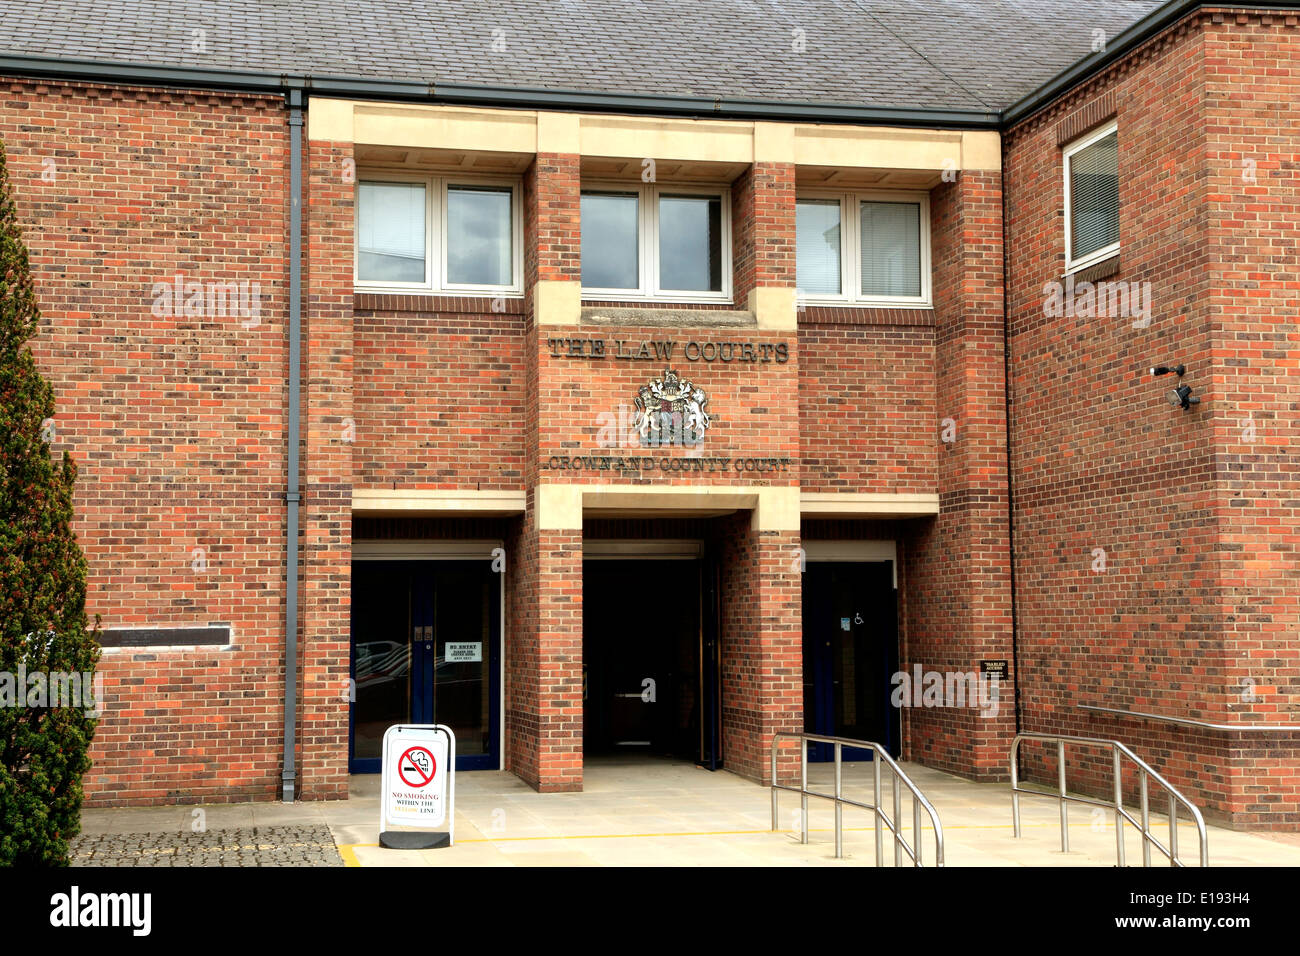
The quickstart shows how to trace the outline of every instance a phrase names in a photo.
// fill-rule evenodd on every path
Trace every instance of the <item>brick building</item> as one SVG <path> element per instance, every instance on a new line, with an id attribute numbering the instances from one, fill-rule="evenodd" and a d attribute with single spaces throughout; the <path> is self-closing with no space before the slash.
<path id="1" fill-rule="evenodd" d="M 0 23 L 1 129 L 46 318 L 34 348 L 59 398 L 52 445 L 80 463 L 77 531 L 90 565 L 90 610 L 102 616 L 106 705 L 85 786 L 91 805 L 347 796 L 349 774 L 376 770 L 381 730 L 393 722 L 447 722 L 458 732 L 460 769 L 506 768 L 543 792 L 581 789 L 584 761 L 607 753 L 669 755 L 766 781 L 772 734 L 803 729 L 881 741 L 900 756 L 982 780 L 1002 780 L 1017 729 L 1122 738 L 1214 817 L 1238 826 L 1294 828 L 1300 820 L 1296 429 L 1296 171 L 1299 13 L 1280 3 L 1119 2 L 803 3 L 797 11 L 738 0 L 672 5 L 649 21 L 636 3 L 426 3 L 420 31 L 377 2 L 309 1 L 279 12 L 138 3 L 140 32 L 95 0 L 51 0 Z M 984 691 L 1001 674 L 997 699 L 928 699 L 925 674 Z M 1165 401 L 1176 386 L 1191 387 L 1187 409 Z"/>

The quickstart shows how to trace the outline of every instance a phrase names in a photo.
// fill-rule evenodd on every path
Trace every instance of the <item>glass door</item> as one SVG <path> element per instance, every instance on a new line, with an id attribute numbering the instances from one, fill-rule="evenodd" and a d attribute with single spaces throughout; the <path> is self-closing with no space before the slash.
<path id="1" fill-rule="evenodd" d="M 431 708 L 429 722 L 445 724 L 456 734 L 457 770 L 498 769 L 497 742 L 499 733 L 498 638 L 500 627 L 500 583 L 502 575 L 492 571 L 490 561 L 426 561 L 433 572 L 429 587 L 432 598 L 432 642 L 426 642 L 427 661 L 426 682 Z"/>
<path id="2" fill-rule="evenodd" d="M 382 735 L 388 727 L 396 723 L 447 724 L 457 736 L 457 770 L 496 769 L 499 765 L 499 676 L 501 575 L 492 571 L 490 561 L 356 561 L 352 568 L 352 697 L 350 713 L 350 771 L 356 773 L 379 772 Z"/>
<path id="3" fill-rule="evenodd" d="M 379 772 L 382 738 L 386 729 L 393 724 L 413 722 L 416 708 L 412 670 L 416 632 L 412 602 L 410 565 L 385 562 L 354 562 L 352 570 L 352 589 L 350 741 L 350 772 Z"/>

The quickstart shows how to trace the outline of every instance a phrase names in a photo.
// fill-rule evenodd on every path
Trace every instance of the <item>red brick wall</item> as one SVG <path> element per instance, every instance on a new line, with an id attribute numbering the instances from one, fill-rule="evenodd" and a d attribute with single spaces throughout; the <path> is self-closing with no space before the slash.
<path id="1" fill-rule="evenodd" d="M 354 341 L 355 358 L 356 480 L 358 487 L 390 489 L 395 481 L 405 488 L 521 489 L 524 482 L 524 423 L 526 407 L 522 316 L 488 311 L 490 300 L 482 300 L 485 310 L 476 313 L 357 311 Z"/>
<path id="2" fill-rule="evenodd" d="M 105 651 L 100 667 L 107 698 L 85 781 L 87 805 L 266 799 L 274 795 L 280 766 L 284 537 L 288 140 L 281 99 L 6 80 L 0 125 L 44 318 L 33 349 L 57 396 L 54 453 L 70 452 L 80 467 L 74 527 L 88 560 L 88 608 L 106 627 L 232 625 L 233 649 Z M 260 315 L 169 314 L 152 287 L 180 273 L 187 282 L 249 281 L 260 289 Z"/>
<path id="3" fill-rule="evenodd" d="M 1225 723 L 1244 721 L 1296 723 L 1298 678 L 1295 523 L 1285 504 L 1296 492 L 1294 284 L 1296 253 L 1287 241 L 1297 214 L 1295 158 L 1298 131 L 1289 106 L 1300 84 L 1292 68 L 1298 49 L 1295 16 L 1209 15 L 1189 19 L 1052 109 L 1022 125 L 1008 141 L 1014 460 L 1017 585 L 1025 730 L 1061 730 L 1124 740 L 1207 812 L 1237 825 L 1290 827 L 1300 823 L 1300 753 L 1296 734 L 1235 734 L 1080 712 L 1083 703 Z M 1151 283 L 1150 325 L 1133 327 L 1142 316 L 1046 317 L 1043 284 L 1058 280 L 1064 268 L 1058 123 L 1104 94 L 1113 98 L 1119 123 L 1122 250 L 1113 281 Z M 1164 403 L 1173 378 L 1152 379 L 1148 366 L 1181 363 L 1202 404 L 1185 413 Z M 1083 781 L 1100 791 L 1105 776 L 1100 770 Z"/>
<path id="4" fill-rule="evenodd" d="M 1300 122 L 1293 107 L 1300 94 L 1300 20 L 1296 16 L 1222 15 L 1210 17 L 1205 36 L 1206 98 L 1210 111 L 1206 147 L 1208 169 L 1211 307 L 1214 365 L 1213 400 L 1205 408 L 1218 452 L 1216 519 L 1219 526 L 1218 567 L 1225 622 L 1227 712 L 1233 720 L 1300 725 L 1300 568 L 1295 557 L 1300 538 L 1295 502 L 1300 499 L 1300 393 L 1300 338 L 1296 333 L 1296 277 L 1300 259 L 1294 240 L 1300 216 L 1300 180 L 1295 159 L 1300 150 Z M 1238 825 L 1300 828 L 1300 733 L 1229 736 L 1232 818 Z"/>
<path id="5" fill-rule="evenodd" d="M 815 322 L 801 315 L 798 335 L 800 359 L 799 392 L 803 489 L 818 492 L 936 493 L 937 487 L 936 415 L 934 387 L 934 328 L 922 324 L 859 325 Z"/>
<path id="6" fill-rule="evenodd" d="M 1007 751 L 1015 729 L 1008 527 L 1007 444 L 1003 354 L 1001 190 L 998 174 L 962 171 L 955 181 L 937 186 L 931 197 L 935 327 L 935 419 L 930 426 L 938 457 L 939 517 L 923 524 L 902 552 L 907 637 L 900 656 L 903 670 L 979 673 L 981 660 L 1007 660 L 1012 675 L 1001 687 L 997 711 L 968 706 L 912 707 L 906 712 L 904 757 L 980 779 L 1004 779 L 1007 773 Z M 953 442 L 944 442 L 944 419 L 951 420 Z"/>
<path id="7" fill-rule="evenodd" d="M 1204 139 L 1203 60 L 1199 38 L 1184 35 L 1110 92 L 1120 111 L 1121 269 L 1107 280 L 1152 283 L 1152 325 L 1135 328 L 1133 316 L 1053 317 L 1044 314 L 1045 284 L 1060 281 L 1064 272 L 1062 157 L 1056 128 L 1111 87 L 1096 83 L 1009 137 L 1006 166 L 1008 190 L 1013 457 L 1018 622 L 1024 729 L 1121 738 L 1198 802 L 1215 800 L 1179 747 L 1194 737 L 1171 728 L 1085 715 L 1081 703 L 1192 716 L 1215 712 L 1223 703 L 1223 640 L 1214 606 L 1213 452 L 1199 412 L 1178 412 L 1163 402 L 1171 379 L 1155 380 L 1145 373 L 1151 365 L 1186 362 L 1202 396 L 1209 335 L 1205 312 Z M 1105 766 L 1081 763 L 1070 782 L 1106 792 Z M 1207 736 L 1196 741 L 1213 767 L 1222 756 Z M 1063 387 L 1079 400 L 1060 402 Z"/>

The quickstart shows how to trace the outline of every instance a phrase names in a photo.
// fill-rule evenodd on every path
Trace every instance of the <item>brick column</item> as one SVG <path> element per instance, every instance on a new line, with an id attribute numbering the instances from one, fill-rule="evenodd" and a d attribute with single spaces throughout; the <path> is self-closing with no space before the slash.
<path id="1" fill-rule="evenodd" d="M 556 324 L 577 325 L 579 313 L 581 273 L 580 194 L 580 159 L 576 154 L 539 153 L 524 178 L 523 197 L 525 228 L 525 246 L 524 281 L 527 301 L 526 305 L 532 326 Z"/>
<path id="2" fill-rule="evenodd" d="M 526 512 L 514 541 L 510 631 L 508 636 L 506 718 L 508 768 L 541 792 L 582 790 L 582 527 L 580 497 L 555 498 L 538 470 L 539 410 L 550 382 L 543 364 L 543 341 L 550 326 L 577 324 L 580 298 L 579 159 L 576 154 L 539 153 L 524 182 L 527 386 L 528 406 L 524 474 L 529 493 Z"/>
<path id="3" fill-rule="evenodd" d="M 795 252 L 795 168 L 792 163 L 756 162 L 733 183 L 732 196 L 734 299 L 738 306 L 755 312 L 762 328 L 794 328 Z"/>
<path id="4" fill-rule="evenodd" d="M 932 194 L 936 352 L 936 408 L 941 421 L 933 423 L 939 450 L 940 515 L 920 532 L 906 557 L 905 578 L 909 624 L 901 663 L 908 674 L 917 663 L 925 671 L 978 673 L 980 659 L 1013 660 L 1012 647 L 1002 292 L 1003 274 L 1000 180 L 996 172 L 963 171 L 956 182 L 941 184 Z M 908 707 L 905 758 L 980 779 L 1005 779 L 1009 744 L 1014 732 L 1014 695 L 1010 679 L 1001 685 L 996 711 L 970 706 Z M 952 441 L 943 441 L 945 428 Z"/>
<path id="5" fill-rule="evenodd" d="M 300 793 L 305 800 L 347 797 L 348 707 L 344 686 L 349 674 L 352 458 L 348 427 L 352 420 L 354 183 L 344 177 L 344 161 L 353 158 L 352 144 L 309 142 L 307 162 L 306 228 L 310 253 L 304 279 L 308 293 L 304 314 L 302 394 L 302 486 L 300 574 L 301 584 L 299 706 Z"/>
<path id="6" fill-rule="evenodd" d="M 728 770 L 766 785 L 771 783 L 770 751 L 774 733 L 801 732 L 803 724 L 800 540 L 799 531 L 762 530 L 758 515 L 743 513 L 723 520 L 722 551 L 722 733 L 724 765 Z M 792 746 L 781 758 L 777 773 L 785 783 L 797 777 L 797 749 Z"/>
<path id="7" fill-rule="evenodd" d="M 723 761 L 728 770 L 765 784 L 771 783 L 770 749 L 774 733 L 801 731 L 803 721 L 800 548 L 797 502 L 781 521 L 770 513 L 770 506 L 724 520 L 721 594 L 723 618 L 721 641 Z M 734 299 L 738 306 L 754 312 L 760 328 L 795 330 L 795 167 L 793 163 L 759 161 L 751 165 L 732 185 Z M 798 454 L 797 385 L 797 348 L 793 348 L 787 372 L 795 376 L 787 389 L 768 382 L 772 397 L 765 440 L 774 443 L 782 440 L 793 456 Z M 778 773 L 785 782 L 797 779 L 797 751 L 793 748 L 781 757 Z M 791 493 L 797 501 L 797 486 L 770 490 Z"/>
<path id="8" fill-rule="evenodd" d="M 579 519 L 576 531 L 539 528 L 537 492 L 531 492 L 513 552 L 513 586 L 510 594 L 511 620 L 507 658 L 507 768 L 542 793 L 582 790 L 582 536 Z"/>

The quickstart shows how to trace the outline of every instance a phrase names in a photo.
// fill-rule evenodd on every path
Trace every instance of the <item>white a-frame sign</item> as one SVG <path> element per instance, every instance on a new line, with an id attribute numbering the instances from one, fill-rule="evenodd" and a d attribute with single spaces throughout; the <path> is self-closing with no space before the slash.
<path id="1" fill-rule="evenodd" d="M 452 846 L 454 839 L 455 762 L 455 736 L 447 725 L 422 725 L 400 724 L 391 726 L 385 732 L 382 744 L 380 846 L 397 849 L 424 849 Z M 394 830 L 395 826 L 415 829 Z M 436 829 L 446 823 L 446 831 Z"/>

